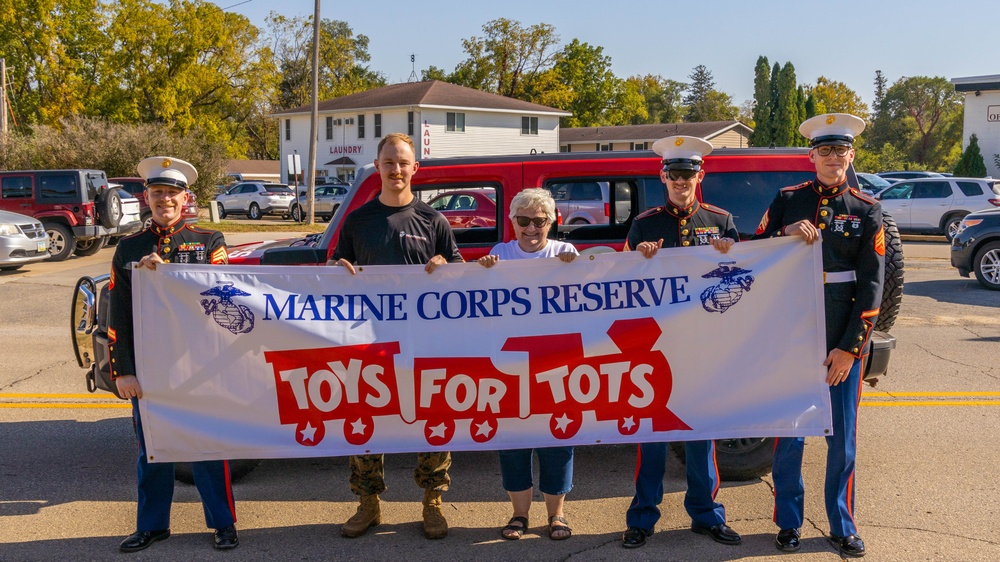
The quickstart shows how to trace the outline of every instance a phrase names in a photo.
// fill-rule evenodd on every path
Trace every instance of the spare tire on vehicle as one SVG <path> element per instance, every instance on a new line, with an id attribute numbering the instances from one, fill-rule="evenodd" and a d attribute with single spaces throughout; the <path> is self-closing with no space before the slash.
<path id="1" fill-rule="evenodd" d="M 889 213 L 883 210 L 882 215 L 885 243 L 885 267 L 882 300 L 880 306 L 880 310 L 874 329 L 880 331 L 889 331 L 896 321 L 901 305 L 904 282 L 904 263 L 902 245 L 898 228 L 894 219 Z"/>
<path id="2" fill-rule="evenodd" d="M 121 197 L 116 188 L 106 188 L 99 195 L 97 201 L 97 206 L 98 219 L 102 226 L 108 229 L 114 228 L 118 226 L 122 218 L 122 204 Z"/>

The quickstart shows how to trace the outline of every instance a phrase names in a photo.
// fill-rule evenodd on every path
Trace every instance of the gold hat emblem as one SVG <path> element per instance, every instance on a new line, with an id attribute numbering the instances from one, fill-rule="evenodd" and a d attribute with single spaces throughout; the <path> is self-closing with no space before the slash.
<path id="1" fill-rule="evenodd" d="M 832 124 L 836 121 L 836 117 L 832 115 L 829 115 L 826 120 L 826 124 Z"/>
<path id="2" fill-rule="evenodd" d="M 169 159 L 164 159 L 161 164 L 162 167 L 165 168 L 169 168 L 172 164 L 171 160 Z"/>
<path id="3" fill-rule="evenodd" d="M 685 142 L 683 138 L 678 138 L 675 142 L 675 146 L 680 146 Z"/>

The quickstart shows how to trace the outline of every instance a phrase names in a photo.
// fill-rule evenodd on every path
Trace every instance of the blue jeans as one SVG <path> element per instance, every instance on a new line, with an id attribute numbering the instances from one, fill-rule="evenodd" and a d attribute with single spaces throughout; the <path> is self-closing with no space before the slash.
<path id="1" fill-rule="evenodd" d="M 509 492 L 518 492 L 533 489 L 532 472 L 532 451 L 537 454 L 539 462 L 539 489 L 546 495 L 564 495 L 572 489 L 574 447 L 552 447 L 550 448 L 503 450 L 499 452 L 503 488 Z"/>

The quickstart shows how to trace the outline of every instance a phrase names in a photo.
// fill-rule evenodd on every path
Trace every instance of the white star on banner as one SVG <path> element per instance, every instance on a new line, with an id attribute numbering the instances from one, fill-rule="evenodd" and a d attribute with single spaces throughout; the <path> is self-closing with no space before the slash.
<path id="1" fill-rule="evenodd" d="M 365 431 L 366 426 L 360 418 L 351 424 L 352 430 L 352 434 L 359 434 L 363 435 Z"/>
<path id="2" fill-rule="evenodd" d="M 556 428 L 560 431 L 565 432 L 567 427 L 573 420 L 567 417 L 565 413 L 559 418 L 556 418 Z"/>
<path id="3" fill-rule="evenodd" d="M 311 426 L 311 423 L 307 422 L 305 428 L 300 431 L 303 441 L 314 441 L 314 436 L 317 429 Z"/>
<path id="4" fill-rule="evenodd" d="M 622 424 L 622 427 L 627 431 L 631 430 L 635 425 L 634 421 L 632 416 L 625 418 Z"/>
<path id="5" fill-rule="evenodd" d="M 429 426 L 430 432 L 429 438 L 437 437 L 444 438 L 445 436 L 446 425 L 443 422 L 436 426 L 430 427 Z"/>
<path id="6" fill-rule="evenodd" d="M 484 421 L 483 423 L 477 425 L 477 431 L 476 436 L 484 436 L 488 437 L 493 429 L 490 425 L 488 421 Z"/>

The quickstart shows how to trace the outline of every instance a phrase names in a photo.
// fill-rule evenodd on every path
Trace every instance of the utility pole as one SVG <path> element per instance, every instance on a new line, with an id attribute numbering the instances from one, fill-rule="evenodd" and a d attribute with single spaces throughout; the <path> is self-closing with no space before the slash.
<path id="1" fill-rule="evenodd" d="M 5 59 L 0 57 L 0 140 L 4 140 L 8 131 L 7 113 L 6 92 L 6 72 Z"/>
<path id="2" fill-rule="evenodd" d="M 318 130 L 318 84 L 319 52 L 320 22 L 320 8 L 321 0 L 315 0 L 313 34 L 312 86 L 311 99 L 311 128 L 308 163 L 308 178 L 307 185 L 309 208 L 309 214 L 308 225 L 315 225 L 315 186 L 316 158 Z"/>

